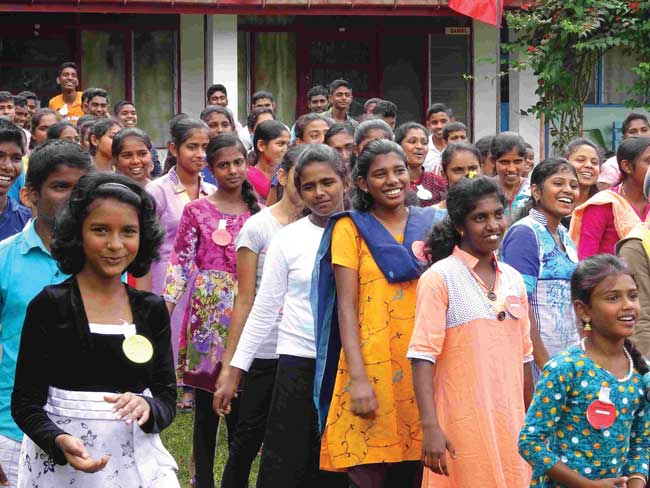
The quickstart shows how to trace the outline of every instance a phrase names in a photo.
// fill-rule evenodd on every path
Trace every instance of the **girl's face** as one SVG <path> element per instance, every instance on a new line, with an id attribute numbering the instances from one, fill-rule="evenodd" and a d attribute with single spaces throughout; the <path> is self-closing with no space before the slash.
<path id="1" fill-rule="evenodd" d="M 280 168 L 278 172 L 278 179 L 279 183 L 283 186 L 284 191 L 283 198 L 288 198 L 293 205 L 297 207 L 304 207 L 304 202 L 302 198 L 298 192 L 295 186 L 295 166 L 289 169 L 289 173 L 285 173 L 284 169 Z"/>
<path id="2" fill-rule="evenodd" d="M 50 126 L 54 125 L 57 121 L 56 116 L 52 114 L 46 114 L 41 116 L 39 121 L 37 125 L 32 129 L 32 133 L 34 140 L 35 144 L 40 144 L 46 140 L 47 136 L 47 131 Z"/>
<path id="3" fill-rule="evenodd" d="M 456 228 L 463 238 L 461 244 L 464 250 L 477 257 L 486 256 L 495 252 L 499 246 L 504 232 L 506 228 L 506 220 L 504 214 L 504 209 L 502 204 L 496 195 L 490 195 L 480 199 L 476 203 L 476 207 L 467 215 L 461 228 Z"/>
<path id="4" fill-rule="evenodd" d="M 137 126 L 138 119 L 137 115 L 137 111 L 133 105 L 128 104 L 123 106 L 116 115 L 117 119 L 123 124 L 125 128 L 133 128 Z"/>
<path id="5" fill-rule="evenodd" d="M 74 127 L 67 126 L 61 131 L 59 139 L 78 144 L 80 143 L 80 139 L 78 131 Z"/>
<path id="6" fill-rule="evenodd" d="M 558 172 L 550 176 L 542 183 L 541 187 L 534 185 L 531 186 L 532 196 L 538 204 L 542 211 L 559 219 L 566 217 L 572 213 L 579 197 L 579 185 L 577 177 L 566 167 L 561 167 Z"/>
<path id="7" fill-rule="evenodd" d="M 337 151 L 341 160 L 345 163 L 348 168 L 350 167 L 350 161 L 353 151 L 354 145 L 352 136 L 346 132 L 342 132 L 330 137 L 328 141 L 328 145 Z"/>
<path id="8" fill-rule="evenodd" d="M 82 246 L 85 258 L 83 270 L 105 279 L 110 277 L 118 280 L 137 255 L 140 242 L 140 231 L 138 213 L 134 207 L 114 199 L 103 198 L 93 201 L 90 205 L 82 226 Z"/>
<path id="9" fill-rule="evenodd" d="M 303 167 L 300 176 L 300 193 L 306 205 L 312 213 L 320 217 L 327 217 L 343 209 L 343 201 L 345 189 L 343 180 L 334 170 L 330 164 L 322 162 L 312 162 Z"/>
<path id="10" fill-rule="evenodd" d="M 278 137 L 267 142 L 262 140 L 258 141 L 258 148 L 263 158 L 269 163 L 276 166 L 280 164 L 289 147 L 290 139 L 290 133 L 284 130 Z"/>
<path id="11" fill-rule="evenodd" d="M 121 129 L 121 127 L 117 125 L 112 125 L 106 133 L 97 140 L 94 136 L 92 136 L 97 145 L 97 152 L 107 157 L 108 158 L 112 158 L 112 142 L 114 137 Z"/>
<path id="12" fill-rule="evenodd" d="M 613 340 L 630 337 L 639 318 L 640 310 L 637 287 L 632 277 L 627 274 L 621 274 L 617 276 L 610 276 L 599 283 L 594 289 L 591 295 L 590 304 L 586 304 L 576 299 L 574 305 L 577 316 L 583 321 L 589 321 L 592 325 L 594 332 Z"/>
<path id="13" fill-rule="evenodd" d="M 635 158 L 633 165 L 624 160 L 621 165 L 622 169 L 626 172 L 626 180 L 628 180 L 638 187 L 643 188 L 645 176 L 650 166 L 650 147 L 647 147 L 640 155 Z"/>
<path id="14" fill-rule="evenodd" d="M 420 129 L 415 128 L 407 131 L 405 136 L 401 143 L 401 146 L 407 157 L 408 166 L 419 167 L 423 165 L 428 151 L 428 139 L 426 133 Z"/>
<path id="15" fill-rule="evenodd" d="M 447 166 L 445 173 L 445 177 L 448 182 L 448 186 L 451 187 L 466 177 L 472 172 L 479 176 L 481 175 L 481 169 L 479 161 L 473 153 L 469 151 L 456 151 L 451 161 Z"/>
<path id="16" fill-rule="evenodd" d="M 173 141 L 170 145 L 170 150 L 177 160 L 178 167 L 188 173 L 193 174 L 197 174 L 202 170 L 206 163 L 206 150 L 209 142 L 208 131 L 205 129 L 193 129 L 187 139 L 177 148 Z"/>
<path id="17" fill-rule="evenodd" d="M 597 183 L 600 172 L 600 159 L 595 149 L 588 145 L 581 145 L 567 158 L 577 171 L 579 186 L 586 187 L 591 187 Z"/>
<path id="18" fill-rule="evenodd" d="M 520 183 L 524 162 L 524 156 L 522 156 L 517 148 L 513 148 L 513 149 L 505 153 L 495 160 L 496 166 L 496 171 L 501 185 L 506 188 L 514 188 Z"/>
<path id="19" fill-rule="evenodd" d="M 328 123 L 324 120 L 316 120 L 306 125 L 303 132 L 303 136 L 301 140 L 302 143 L 311 144 L 322 144 L 325 139 L 325 135 L 329 129 Z"/>
<path id="20" fill-rule="evenodd" d="M 361 190 L 368 193 L 372 198 L 376 207 L 392 209 L 404 204 L 409 187 L 410 181 L 410 177 L 405 163 L 397 153 L 390 153 L 377 156 L 370 165 L 366 178 L 358 177 L 357 184 Z"/>
<path id="21" fill-rule="evenodd" d="M 233 129 L 228 118 L 224 114 L 218 113 L 211 113 L 208 117 L 206 123 L 209 129 L 209 137 L 212 138 L 216 137 L 218 135 L 226 133 L 231 133 Z"/>
<path id="22" fill-rule="evenodd" d="M 139 183 L 146 181 L 153 164 L 150 151 L 146 144 L 138 137 L 127 137 L 123 141 L 121 150 L 117 158 L 116 165 L 117 171 L 131 178 L 135 181 Z"/>
<path id="23" fill-rule="evenodd" d="M 240 150 L 237 146 L 223 147 L 217 151 L 210 163 L 210 168 L 215 177 L 218 188 L 228 191 L 237 190 L 241 188 L 243 182 L 246 178 L 247 164 L 246 156 Z"/>

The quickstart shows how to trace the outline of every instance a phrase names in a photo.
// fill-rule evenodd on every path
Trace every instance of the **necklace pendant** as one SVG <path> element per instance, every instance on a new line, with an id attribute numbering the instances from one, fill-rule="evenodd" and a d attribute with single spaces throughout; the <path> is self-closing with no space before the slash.
<path id="1" fill-rule="evenodd" d="M 496 293 L 493 291 L 489 291 L 487 294 L 487 298 L 491 301 L 496 301 L 497 297 Z"/>

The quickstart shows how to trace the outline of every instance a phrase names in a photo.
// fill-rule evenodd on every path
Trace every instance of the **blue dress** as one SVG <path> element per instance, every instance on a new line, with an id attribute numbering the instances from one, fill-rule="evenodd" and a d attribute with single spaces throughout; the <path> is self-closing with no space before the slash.
<path id="1" fill-rule="evenodd" d="M 544 368 L 519 438 L 519 452 L 533 467 L 532 487 L 555 488 L 563 486 L 547 478 L 546 473 L 554 464 L 560 461 L 589 480 L 630 475 L 634 473 L 648 474 L 650 461 L 650 412 L 647 401 L 644 397 L 641 376 L 635 369 L 621 381 L 593 362 L 578 345 L 553 357 Z M 598 399 L 601 387 L 610 387 L 610 399 L 616 409 L 617 415 L 615 422 L 610 428 L 602 430 L 595 429 L 589 423 L 586 416 L 587 409 L 592 402 Z"/>
<path id="2" fill-rule="evenodd" d="M 542 341 L 548 352 L 550 357 L 578 343 L 579 338 L 576 325 L 576 319 L 571 299 L 570 280 L 578 262 L 576 248 L 565 226 L 559 225 L 557 231 L 565 250 L 560 248 L 548 229 L 546 217 L 536 209 L 532 209 L 528 216 L 516 222 L 507 232 L 502 245 L 501 258 L 521 273 L 524 279 L 531 309 L 534 314 Z"/>

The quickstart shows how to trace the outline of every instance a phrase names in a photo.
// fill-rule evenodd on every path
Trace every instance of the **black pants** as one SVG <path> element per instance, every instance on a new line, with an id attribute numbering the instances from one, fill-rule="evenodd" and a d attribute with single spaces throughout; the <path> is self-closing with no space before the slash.
<path id="1" fill-rule="evenodd" d="M 229 455 L 224 470 L 221 484 L 221 488 L 247 488 L 251 465 L 258 453 L 263 441 L 275 379 L 278 361 L 274 359 L 255 359 L 252 364 L 246 376 L 246 380 L 239 407 L 239 415 L 236 428 L 236 435 L 229 445 Z"/>
<path id="2" fill-rule="evenodd" d="M 193 433 L 193 449 L 196 468 L 195 483 L 195 488 L 214 488 L 214 462 L 219 418 L 212 408 L 213 393 L 195 388 L 195 413 Z M 228 431 L 228 444 L 231 444 L 235 434 L 239 403 L 239 399 L 234 399 L 231 403 L 231 413 L 225 417 Z"/>
<path id="3" fill-rule="evenodd" d="M 420 461 L 404 461 L 397 463 L 387 463 L 363 465 L 353 467 L 348 470 L 349 484 L 349 488 L 421 488 L 422 480 L 423 467 Z"/>
<path id="4" fill-rule="evenodd" d="M 264 446 L 256 488 L 338 488 L 347 486 L 346 476 L 339 473 L 329 473 L 319 471 L 320 436 L 318 430 L 317 415 L 313 400 L 313 391 L 315 367 L 315 360 L 286 355 L 282 355 L 278 360 L 278 366 L 264 440 Z"/>

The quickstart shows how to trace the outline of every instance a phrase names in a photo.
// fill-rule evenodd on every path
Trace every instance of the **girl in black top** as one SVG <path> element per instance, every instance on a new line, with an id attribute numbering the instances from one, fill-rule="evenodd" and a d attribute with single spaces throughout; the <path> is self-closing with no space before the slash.
<path id="1" fill-rule="evenodd" d="M 139 186 L 124 176 L 98 173 L 81 179 L 56 222 L 52 253 L 62 271 L 73 276 L 59 285 L 46 287 L 29 305 L 22 334 L 12 401 L 12 414 L 17 424 L 26 434 L 21 454 L 18 485 L 106 487 L 113 486 L 178 487 L 175 462 L 162 445 L 157 434 L 174 420 L 175 412 L 175 380 L 170 339 L 169 317 L 162 297 L 130 288 L 121 281 L 125 271 L 139 277 L 148 272 L 150 264 L 157 256 L 163 233 L 155 217 L 155 204 Z"/>

